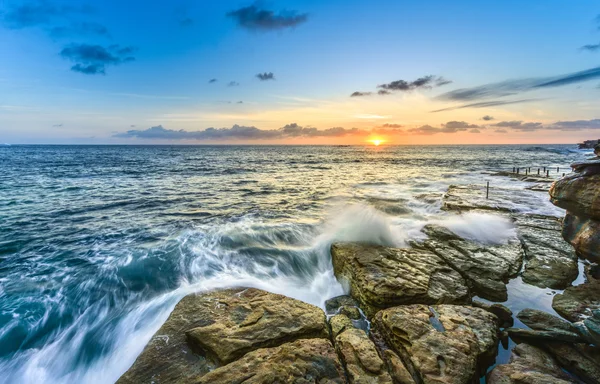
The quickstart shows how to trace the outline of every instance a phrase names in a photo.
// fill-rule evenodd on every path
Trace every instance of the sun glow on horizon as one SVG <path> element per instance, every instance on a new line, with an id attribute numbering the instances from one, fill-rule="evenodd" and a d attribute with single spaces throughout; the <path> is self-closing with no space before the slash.
<path id="1" fill-rule="evenodd" d="M 380 138 L 374 138 L 367 141 L 375 146 L 378 146 L 384 143 L 386 141 Z"/>

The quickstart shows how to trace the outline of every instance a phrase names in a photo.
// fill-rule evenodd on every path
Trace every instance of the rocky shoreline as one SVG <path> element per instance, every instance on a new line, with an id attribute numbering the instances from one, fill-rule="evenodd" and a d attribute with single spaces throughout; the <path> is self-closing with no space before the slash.
<path id="1" fill-rule="evenodd" d="M 325 304 L 326 311 L 294 299 L 252 288 L 235 288 L 187 296 L 179 302 L 170 316 L 118 383 L 437 383 L 476 383 L 484 376 L 488 383 L 600 383 L 600 269 L 597 264 L 600 254 L 600 193 L 600 161 L 592 160 L 574 165 L 575 172 L 555 182 L 549 190 L 552 203 L 568 211 L 564 220 L 548 216 L 518 213 L 515 208 L 532 197 L 521 190 L 494 188 L 486 200 L 484 189 L 478 186 L 450 186 L 443 200 L 443 209 L 460 213 L 489 211 L 514 221 L 516 236 L 503 244 L 482 244 L 462 237 L 442 226 L 429 224 L 422 229 L 425 240 L 411 242 L 408 248 L 393 248 L 361 243 L 336 243 L 331 246 L 332 265 L 337 278 L 349 287 L 349 295 L 330 299 Z M 507 283 L 516 277 L 533 286 L 562 291 L 553 296 L 553 314 L 528 307 L 515 314 L 503 304 L 508 298 Z M 506 364 L 495 365 L 499 343 L 506 345 L 509 339 L 516 343 Z M 574 286 L 582 264 L 585 270 L 585 282 Z"/>

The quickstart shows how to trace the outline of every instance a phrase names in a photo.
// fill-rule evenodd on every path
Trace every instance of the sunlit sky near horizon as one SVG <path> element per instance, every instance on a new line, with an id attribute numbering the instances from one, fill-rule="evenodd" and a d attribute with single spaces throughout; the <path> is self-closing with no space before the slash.
<path id="1" fill-rule="evenodd" d="M 386 144 L 573 143 L 600 137 L 600 2 L 591 0 L 499 1 L 364 1 L 348 0 L 232 1 L 228 0 L 118 1 L 26 1 L 4 0 L 0 4 L 0 143 L 131 144 L 197 143 L 358 144 L 381 140 Z"/>

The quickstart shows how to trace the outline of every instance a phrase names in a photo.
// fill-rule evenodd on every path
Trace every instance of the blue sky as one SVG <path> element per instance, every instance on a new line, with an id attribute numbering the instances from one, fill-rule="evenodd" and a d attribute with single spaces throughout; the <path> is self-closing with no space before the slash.
<path id="1" fill-rule="evenodd" d="M 600 124 L 600 4 L 596 1 L 350 1 L 153 1 L 4 1 L 0 6 L 0 53 L 0 142 L 15 143 L 359 143 L 376 136 L 392 143 L 462 143 L 569 142 L 596 137 Z M 217 130 L 198 133 L 212 127 Z"/>

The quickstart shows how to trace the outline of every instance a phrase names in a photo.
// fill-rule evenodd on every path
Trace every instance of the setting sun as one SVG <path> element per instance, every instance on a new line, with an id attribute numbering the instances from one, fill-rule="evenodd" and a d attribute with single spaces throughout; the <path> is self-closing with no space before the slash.
<path id="1" fill-rule="evenodd" d="M 373 139 L 369 140 L 369 142 L 376 146 L 378 146 L 384 142 L 384 140 L 380 139 Z"/>

